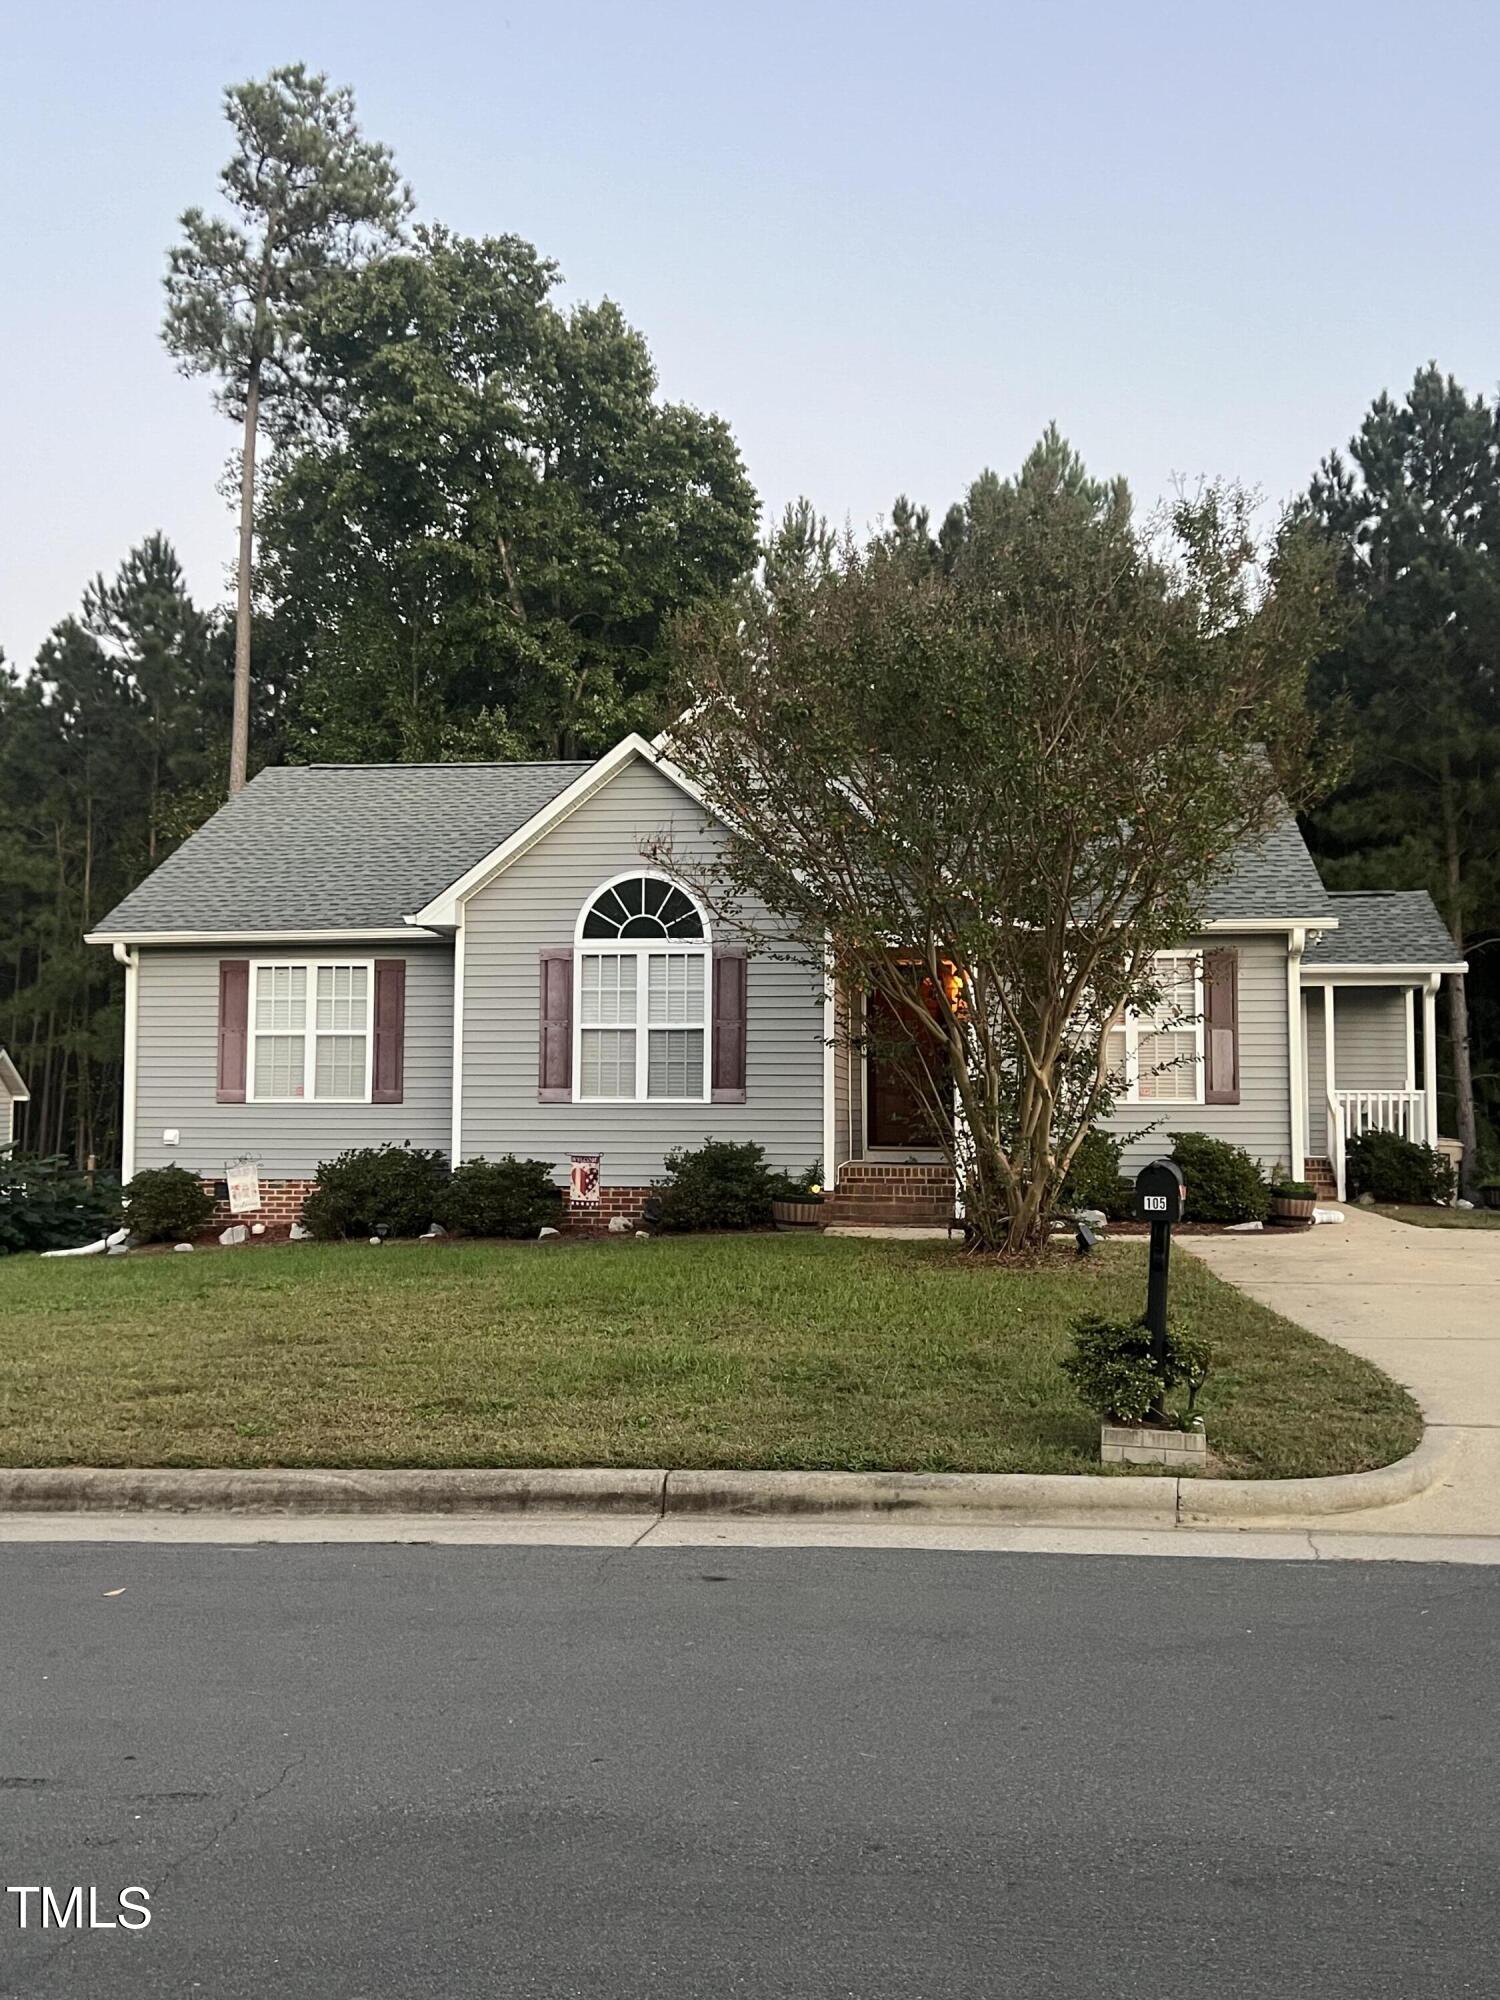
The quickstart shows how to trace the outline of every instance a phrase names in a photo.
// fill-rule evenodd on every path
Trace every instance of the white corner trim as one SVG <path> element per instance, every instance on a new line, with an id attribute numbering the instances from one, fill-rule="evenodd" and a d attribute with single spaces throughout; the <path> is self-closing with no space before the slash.
<path id="1" fill-rule="evenodd" d="M 113 947 L 113 956 L 125 969 L 124 1037 L 122 1063 L 121 1184 L 126 1186 L 134 1176 L 136 1143 L 139 988 L 139 953 L 134 947 L 117 942 Z"/>
<path id="2" fill-rule="evenodd" d="M 465 1026 L 464 1014 L 465 930 L 461 921 L 455 936 L 454 955 L 452 1077 L 452 1096 L 450 1142 L 450 1169 L 456 1169 L 462 1161 L 463 1057 Z"/>
<path id="3" fill-rule="evenodd" d="M 1291 1156 L 1289 1167 L 1290 1178 L 1300 1181 L 1304 1177 L 1307 1151 L 1307 1078 L 1303 1031 L 1303 1001 L 1300 968 L 1306 945 L 1306 927 L 1296 926 L 1290 931 L 1287 961 L 1288 1047 L 1289 1059 L 1288 1070 Z"/>
<path id="4" fill-rule="evenodd" d="M 511 863 L 586 802 L 636 758 L 649 763 L 704 810 L 708 810 L 699 788 L 639 734 L 631 733 L 603 755 L 567 787 L 421 909 L 408 917 L 407 923 L 450 929 L 459 925 L 462 906 L 470 896 L 493 881 Z"/>

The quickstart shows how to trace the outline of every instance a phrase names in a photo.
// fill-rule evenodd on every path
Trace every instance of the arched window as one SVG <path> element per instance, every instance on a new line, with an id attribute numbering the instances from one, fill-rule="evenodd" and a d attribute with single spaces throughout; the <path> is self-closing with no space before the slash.
<path id="1" fill-rule="evenodd" d="M 578 921 L 575 945 L 575 1046 L 573 1070 L 578 1098 L 586 1100 L 702 1102 L 709 1099 L 710 939 L 703 909 L 684 888 L 657 874 L 634 871 L 603 884 L 585 904 Z"/>

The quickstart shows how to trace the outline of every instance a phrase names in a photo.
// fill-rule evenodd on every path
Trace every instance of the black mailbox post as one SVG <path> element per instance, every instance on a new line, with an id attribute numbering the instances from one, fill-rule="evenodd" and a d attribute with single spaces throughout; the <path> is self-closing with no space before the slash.
<path id="1" fill-rule="evenodd" d="M 1148 1163 L 1137 1176 L 1134 1187 L 1134 1214 L 1151 1224 L 1146 1315 L 1144 1320 L 1151 1333 L 1153 1360 L 1160 1366 L 1166 1358 L 1167 1311 L 1171 1226 L 1184 1218 L 1186 1186 L 1180 1167 L 1170 1158 L 1160 1157 Z"/>

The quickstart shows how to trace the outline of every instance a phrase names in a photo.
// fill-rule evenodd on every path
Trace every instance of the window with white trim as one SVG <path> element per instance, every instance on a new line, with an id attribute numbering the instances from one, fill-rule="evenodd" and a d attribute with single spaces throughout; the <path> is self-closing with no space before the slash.
<path id="1" fill-rule="evenodd" d="M 1160 991 L 1159 1004 L 1147 1015 L 1128 1011 L 1109 1031 L 1106 1044 L 1107 1067 L 1111 1075 L 1125 1080 L 1121 1103 L 1199 1104 L 1203 1102 L 1203 1003 L 1201 961 L 1197 953 L 1164 953 L 1155 958 L 1153 972 Z"/>
<path id="2" fill-rule="evenodd" d="M 661 876 L 636 872 L 605 883 L 585 907 L 578 922 L 575 953 L 575 1097 L 581 1101 L 627 1101 L 702 1102 L 709 1100 L 710 943 L 701 906 L 682 888 Z"/>
<path id="3" fill-rule="evenodd" d="M 371 1100 L 373 962 L 256 962 L 251 965 L 246 1099 L 269 1102 L 320 1101 L 367 1102 Z"/>

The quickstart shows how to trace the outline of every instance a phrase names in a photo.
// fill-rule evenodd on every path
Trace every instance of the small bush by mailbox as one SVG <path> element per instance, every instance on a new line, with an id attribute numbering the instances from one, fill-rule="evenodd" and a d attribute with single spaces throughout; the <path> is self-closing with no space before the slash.
<path id="1" fill-rule="evenodd" d="M 1152 1222 L 1176 1223 L 1184 1218 L 1186 1187 L 1183 1175 L 1177 1163 L 1170 1158 L 1160 1157 L 1150 1162 L 1138 1173 L 1134 1185 L 1134 1213 L 1137 1219 Z"/>

